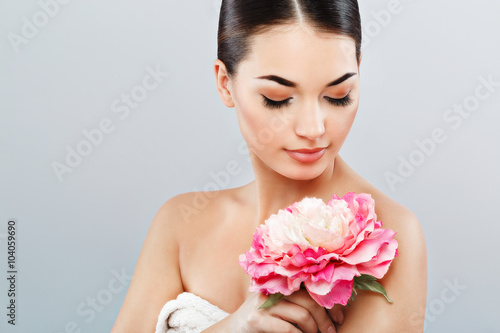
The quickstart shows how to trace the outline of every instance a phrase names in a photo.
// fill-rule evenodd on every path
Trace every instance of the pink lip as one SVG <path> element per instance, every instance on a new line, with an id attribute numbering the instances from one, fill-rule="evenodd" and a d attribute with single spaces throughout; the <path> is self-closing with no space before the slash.
<path id="1" fill-rule="evenodd" d="M 285 149 L 286 153 L 293 159 L 303 163 L 311 163 L 315 162 L 321 158 L 325 153 L 326 152 L 326 148 L 315 148 L 313 149 L 307 149 L 289 150 Z"/>

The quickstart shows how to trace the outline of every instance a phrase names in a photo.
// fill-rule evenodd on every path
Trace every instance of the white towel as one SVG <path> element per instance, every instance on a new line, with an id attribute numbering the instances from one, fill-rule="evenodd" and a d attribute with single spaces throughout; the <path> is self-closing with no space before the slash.
<path id="1" fill-rule="evenodd" d="M 156 333 L 199 333 L 223 319 L 229 314 L 195 294 L 185 292 L 178 295 L 177 299 L 167 302 L 162 309 L 158 318 L 156 329 Z"/>

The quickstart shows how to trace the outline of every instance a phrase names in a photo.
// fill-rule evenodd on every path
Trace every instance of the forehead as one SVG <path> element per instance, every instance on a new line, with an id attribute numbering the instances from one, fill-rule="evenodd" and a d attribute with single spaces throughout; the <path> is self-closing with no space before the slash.
<path id="1" fill-rule="evenodd" d="M 250 75 L 258 75 L 271 74 L 282 75 L 286 78 L 307 84 L 307 81 L 317 81 L 323 78 L 328 82 L 332 80 L 332 76 L 337 77 L 344 74 L 348 71 L 357 73 L 356 47 L 353 39 L 339 34 L 327 33 L 321 33 L 305 25 L 293 24 L 295 25 L 276 26 L 262 33 L 255 35 L 251 38 L 250 51 L 240 69 Z"/>

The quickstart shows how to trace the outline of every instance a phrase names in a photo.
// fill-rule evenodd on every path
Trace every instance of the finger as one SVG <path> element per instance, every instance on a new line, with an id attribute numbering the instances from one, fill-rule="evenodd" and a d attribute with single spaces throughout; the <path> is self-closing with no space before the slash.
<path id="1" fill-rule="evenodd" d="M 266 309 L 261 310 L 262 314 L 272 316 L 279 318 L 284 321 L 295 324 L 303 331 L 300 332 L 311 333 L 317 333 L 319 329 L 312 315 L 308 309 L 295 303 L 289 302 L 285 300 L 282 300 L 271 307 Z"/>
<path id="2" fill-rule="evenodd" d="M 253 317 L 249 322 L 250 326 L 257 331 L 261 332 L 278 333 L 284 332 L 297 333 L 302 333 L 302 331 L 291 323 L 282 319 L 275 317 L 261 314 L 257 317 Z"/>
<path id="3" fill-rule="evenodd" d="M 330 333 L 335 332 L 335 328 L 333 322 L 324 308 L 311 298 L 309 294 L 305 291 L 301 292 L 300 291 L 286 297 L 286 301 L 295 303 L 308 310 L 318 328 L 321 333 Z"/>
<path id="4" fill-rule="evenodd" d="M 327 309 L 327 311 L 330 316 L 333 320 L 339 324 L 342 324 L 344 320 L 344 316 L 343 309 L 342 305 L 336 303 L 332 309 Z"/>
<path id="5" fill-rule="evenodd" d="M 284 332 L 302 333 L 303 331 L 298 328 L 291 323 L 283 320 L 279 318 L 271 317 L 269 317 L 269 325 L 264 326 L 262 329 L 265 330 L 262 332 L 268 332 L 272 333 L 277 332 L 279 333 Z"/>

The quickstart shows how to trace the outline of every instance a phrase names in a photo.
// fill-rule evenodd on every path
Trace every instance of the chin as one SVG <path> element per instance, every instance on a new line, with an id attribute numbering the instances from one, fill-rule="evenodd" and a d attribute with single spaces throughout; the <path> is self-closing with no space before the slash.
<path id="1" fill-rule="evenodd" d="M 256 157 L 255 161 L 256 161 L 269 171 L 274 172 L 290 180 L 303 181 L 313 180 L 319 177 L 329 170 L 332 162 L 329 155 L 325 154 L 321 160 L 311 163 L 301 163 L 290 158 L 286 155 L 278 159 L 262 159 L 257 155 L 253 155 Z"/>
<path id="2" fill-rule="evenodd" d="M 280 174 L 287 178 L 299 181 L 304 181 L 311 180 L 317 178 L 323 174 L 326 170 L 326 166 L 322 166 L 318 165 L 312 166 L 301 166 L 290 168 L 287 170 L 283 170 Z"/>

